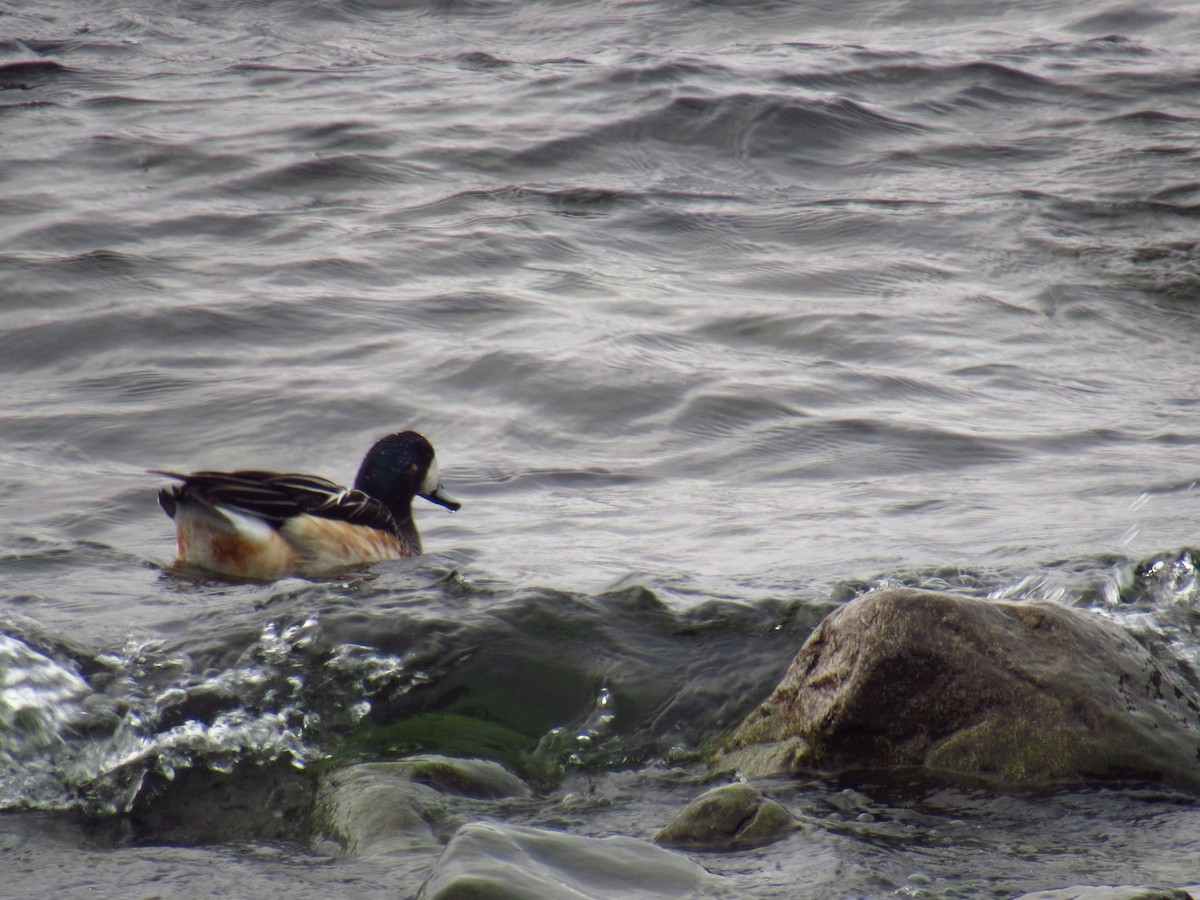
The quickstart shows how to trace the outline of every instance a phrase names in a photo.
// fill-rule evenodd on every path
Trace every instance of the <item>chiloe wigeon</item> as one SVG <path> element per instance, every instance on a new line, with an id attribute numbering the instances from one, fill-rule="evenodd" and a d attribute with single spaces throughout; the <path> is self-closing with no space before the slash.
<path id="1" fill-rule="evenodd" d="M 160 490 L 159 503 L 176 524 L 178 549 L 176 567 L 196 567 L 234 577 L 269 581 L 295 574 L 313 575 L 343 567 L 420 555 L 421 541 L 412 517 L 411 502 L 416 495 L 454 511 L 462 505 L 443 491 L 432 444 L 419 433 L 408 431 L 388 435 L 377 442 L 365 456 L 352 489 L 314 475 L 249 470 L 228 472 L 202 471 L 189 474 L 155 471 L 183 482 Z"/>

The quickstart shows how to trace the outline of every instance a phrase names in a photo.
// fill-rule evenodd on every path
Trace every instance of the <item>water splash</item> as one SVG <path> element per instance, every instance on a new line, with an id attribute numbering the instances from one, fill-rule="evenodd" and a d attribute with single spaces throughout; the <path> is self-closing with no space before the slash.
<path id="1" fill-rule="evenodd" d="M 604 738 L 612 734 L 612 723 L 617 714 L 615 698 L 608 686 L 602 686 L 598 692 L 592 709 L 582 723 L 573 727 L 563 726 L 554 727 L 542 737 L 531 757 L 530 769 L 539 772 L 544 776 L 559 777 L 569 768 L 586 766 L 590 763 L 601 761 L 605 756 L 603 745 Z"/>
<path id="2" fill-rule="evenodd" d="M 232 669 L 193 671 L 189 659 L 172 655 L 156 644 L 130 642 L 118 652 L 102 654 L 85 664 L 93 672 L 85 679 L 78 663 L 57 661 L 10 636 L 0 634 L 0 660 L 4 673 L 0 697 L 0 725 L 5 733 L 2 759 L 5 770 L 0 806 L 57 809 L 81 807 L 91 812 L 111 813 L 129 810 L 151 771 L 170 781 L 179 769 L 200 766 L 226 773 L 244 761 L 263 763 L 286 758 L 300 768 L 321 754 L 305 738 L 312 720 L 302 704 L 306 650 L 311 648 L 318 623 L 311 620 L 281 631 L 269 623 Z"/>
<path id="3" fill-rule="evenodd" d="M 20 805 L 54 804 L 61 802 L 62 790 L 58 773 L 69 754 L 68 737 L 72 731 L 81 727 L 89 717 L 88 699 L 92 689 L 74 667 L 61 663 L 13 636 L 0 633 L 0 765 L 4 774 L 0 781 L 0 809 Z"/>

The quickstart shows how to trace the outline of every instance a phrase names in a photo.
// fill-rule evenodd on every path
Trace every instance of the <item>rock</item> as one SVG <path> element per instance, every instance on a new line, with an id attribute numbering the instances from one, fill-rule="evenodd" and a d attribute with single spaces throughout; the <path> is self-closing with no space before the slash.
<path id="1" fill-rule="evenodd" d="M 317 842 L 330 841 L 346 856 L 366 857 L 418 850 L 435 851 L 440 845 L 433 830 L 446 814 L 442 794 L 430 787 L 410 781 L 407 771 L 393 763 L 368 763 L 345 767 L 328 773 L 317 794 L 313 809 L 313 825 Z"/>
<path id="2" fill-rule="evenodd" d="M 146 776 L 128 817 L 133 836 L 138 840 L 183 844 L 217 843 L 249 840 L 286 841 L 302 839 L 313 797 L 312 776 L 284 759 L 263 765 L 246 762 L 226 773 L 199 766 L 176 770 L 172 778 L 154 772 Z"/>
<path id="3" fill-rule="evenodd" d="M 1138 779 L 1200 794 L 1200 695 L 1165 668 L 1121 628 L 1098 615 L 1048 602 L 994 602 L 910 589 L 893 589 L 861 596 L 830 615 L 810 636 L 773 694 L 735 729 L 713 758 L 714 765 L 754 777 L 812 767 L 827 770 L 914 766 L 1013 784 L 1069 783 L 1097 779 Z"/>
<path id="4" fill-rule="evenodd" d="M 734 783 L 717 787 L 705 792 L 681 811 L 673 821 L 655 836 L 655 842 L 665 846 L 702 850 L 732 850 L 758 847 L 778 840 L 795 830 L 797 823 L 790 813 L 779 803 L 766 797 L 757 789 L 745 783 Z"/>
<path id="5" fill-rule="evenodd" d="M 1194 886 L 1188 889 L 1159 888 L 1140 886 L 1080 886 L 1056 890 L 1042 891 L 1022 895 L 1014 900 L 1193 900 L 1193 892 L 1200 890 L 1200 886 Z"/>
<path id="6" fill-rule="evenodd" d="M 498 763 L 490 760 L 463 759 L 430 754 L 408 757 L 390 764 L 413 781 L 429 785 L 442 792 L 482 799 L 497 799 L 509 797 L 529 797 L 532 792 L 526 784 Z"/>
<path id="7" fill-rule="evenodd" d="M 376 856 L 403 850 L 437 849 L 436 830 L 450 815 L 447 795 L 486 800 L 510 797 L 528 797 L 532 793 L 528 786 L 497 763 L 488 760 L 462 759 L 433 755 L 419 755 L 395 761 L 352 765 L 331 771 L 325 777 L 314 804 L 313 824 L 318 841 L 331 841 L 347 856 Z"/>
<path id="8" fill-rule="evenodd" d="M 701 896 L 718 881 L 701 867 L 682 856 L 630 837 L 590 838 L 530 827 L 480 822 L 465 825 L 455 834 L 416 897 L 420 900 L 448 900 L 465 897 L 494 900 L 584 900 L 685 897 Z"/>

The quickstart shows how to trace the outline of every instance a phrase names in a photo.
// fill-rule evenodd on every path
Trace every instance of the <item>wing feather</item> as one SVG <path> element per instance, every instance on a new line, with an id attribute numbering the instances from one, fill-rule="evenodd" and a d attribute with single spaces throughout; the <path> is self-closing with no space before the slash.
<path id="1" fill-rule="evenodd" d="M 276 473 L 252 470 L 229 472 L 201 471 L 185 475 L 169 472 L 158 472 L 184 482 L 174 489 L 173 500 L 177 502 L 197 502 L 213 508 L 223 507 L 266 520 L 277 529 L 290 518 L 306 514 L 394 532 L 398 530 L 394 518 L 381 502 L 362 492 L 316 476 L 294 473 Z"/>

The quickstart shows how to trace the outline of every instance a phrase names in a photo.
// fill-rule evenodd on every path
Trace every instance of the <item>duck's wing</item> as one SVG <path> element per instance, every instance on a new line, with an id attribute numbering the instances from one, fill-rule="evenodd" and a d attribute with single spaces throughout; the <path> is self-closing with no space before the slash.
<path id="1" fill-rule="evenodd" d="M 217 511 L 223 508 L 262 519 L 277 528 L 296 516 L 309 515 L 392 532 L 397 531 L 394 518 L 383 504 L 366 494 L 317 476 L 295 473 L 278 473 L 250 470 L 230 472 L 202 471 L 188 474 L 160 471 L 156 473 L 180 480 L 183 484 L 160 491 L 159 500 L 171 517 L 179 503 L 197 503 Z"/>

